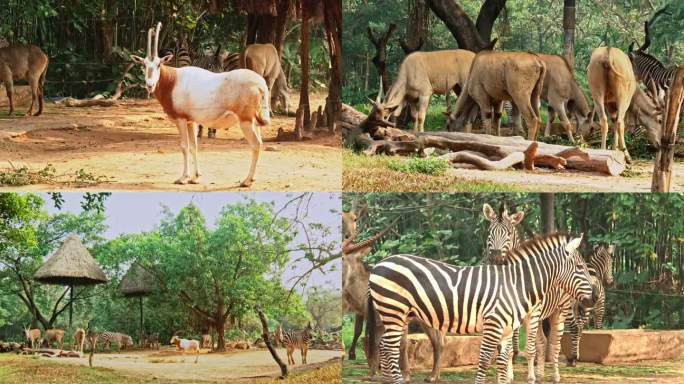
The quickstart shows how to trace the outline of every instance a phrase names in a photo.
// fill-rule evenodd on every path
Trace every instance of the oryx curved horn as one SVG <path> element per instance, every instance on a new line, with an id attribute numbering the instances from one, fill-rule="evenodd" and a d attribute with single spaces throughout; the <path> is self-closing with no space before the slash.
<path id="1" fill-rule="evenodd" d="M 155 37 L 154 54 L 154 58 L 157 58 L 158 56 L 158 48 L 159 36 L 162 24 L 161 22 L 158 22 L 156 29 Z"/>
<path id="2" fill-rule="evenodd" d="M 389 231 L 398 221 L 396 218 L 392 223 L 388 224 L 384 229 L 375 235 L 358 243 L 352 243 L 352 242 L 356 236 L 354 236 L 347 240 L 343 241 L 342 246 L 342 252 L 346 254 L 352 253 L 364 248 L 372 246 L 372 245 Z"/>
<path id="3" fill-rule="evenodd" d="M 379 90 L 376 99 L 377 104 L 382 102 L 383 92 L 383 81 L 381 76 L 380 75 L 380 79 Z"/>

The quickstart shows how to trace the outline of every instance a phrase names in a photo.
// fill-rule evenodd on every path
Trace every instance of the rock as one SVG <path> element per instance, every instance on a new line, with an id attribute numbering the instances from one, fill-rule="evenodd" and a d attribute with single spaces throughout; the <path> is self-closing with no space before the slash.
<path id="1" fill-rule="evenodd" d="M 478 363 L 479 353 L 481 340 L 481 336 L 446 336 L 445 343 L 442 354 L 441 364 L 441 368 L 468 365 L 474 365 Z M 412 369 L 432 369 L 433 359 L 433 352 L 431 344 L 426 335 L 422 334 L 412 334 L 408 336 L 408 354 L 410 365 Z"/>
<path id="2" fill-rule="evenodd" d="M 656 359 L 661 360 L 677 358 L 684 352 L 684 331 L 680 330 L 672 331 L 664 331 L 632 329 L 630 330 L 588 330 L 583 332 L 580 343 L 579 361 L 606 364 L 620 362 L 631 362 L 649 359 Z M 563 336 L 561 342 L 561 351 L 567 358 L 570 354 L 570 335 L 567 331 Z"/>

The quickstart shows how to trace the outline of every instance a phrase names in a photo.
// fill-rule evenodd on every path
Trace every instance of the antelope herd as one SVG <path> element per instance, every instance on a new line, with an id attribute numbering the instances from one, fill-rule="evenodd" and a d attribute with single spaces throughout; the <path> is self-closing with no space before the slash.
<path id="1" fill-rule="evenodd" d="M 382 79 L 377 99 L 371 100 L 373 121 L 390 126 L 396 126 L 396 119 L 406 106 L 410 107 L 415 130 L 422 133 L 429 100 L 432 94 L 446 94 L 448 119 L 446 126 L 448 131 L 463 130 L 469 133 L 473 122 L 480 120 L 484 133 L 501 135 L 500 126 L 504 107 L 518 133 L 522 131 L 521 115 L 527 125 L 527 139 L 536 141 L 541 122 L 540 108 L 542 99 L 548 103 L 548 119 L 544 132 L 545 137 L 550 134 L 551 123 L 558 117 L 569 140 L 575 144 L 575 134 L 583 136 L 589 133 L 596 117 L 601 130 L 601 150 L 607 147 L 608 115 L 613 121 L 613 149 L 624 151 L 627 161 L 631 161 L 624 137 L 626 126 L 644 125 L 650 143 L 657 147 L 660 143 L 663 93 L 672 77 L 673 69 L 666 69 L 654 58 L 644 52 L 646 44 L 637 50 L 630 49 L 629 55 L 615 47 L 600 47 L 593 50 L 587 70 L 588 84 L 594 103 L 593 108 L 575 78 L 572 68 L 564 57 L 549 54 L 484 50 L 476 54 L 462 49 L 409 53 L 400 65 L 396 79 L 383 97 Z M 449 95 L 453 91 L 458 97 L 455 108 L 451 110 Z M 642 91 L 637 80 L 643 80 L 648 92 Z M 571 121 L 571 117 L 577 121 L 575 128 Z"/>

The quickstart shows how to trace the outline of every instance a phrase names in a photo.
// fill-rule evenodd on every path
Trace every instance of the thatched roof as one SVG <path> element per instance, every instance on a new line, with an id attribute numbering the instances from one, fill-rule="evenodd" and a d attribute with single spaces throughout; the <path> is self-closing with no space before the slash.
<path id="1" fill-rule="evenodd" d="M 128 297 L 145 296 L 153 292 L 156 287 L 155 278 L 153 274 L 147 269 L 138 263 L 136 261 L 129 269 L 121 281 L 119 288 L 124 295 Z"/>
<path id="2" fill-rule="evenodd" d="M 40 282 L 49 284 L 72 285 L 89 285 L 103 283 L 107 283 L 107 277 L 82 243 L 79 237 L 74 234 L 70 234 L 63 243 L 34 274 L 34 279 Z"/>

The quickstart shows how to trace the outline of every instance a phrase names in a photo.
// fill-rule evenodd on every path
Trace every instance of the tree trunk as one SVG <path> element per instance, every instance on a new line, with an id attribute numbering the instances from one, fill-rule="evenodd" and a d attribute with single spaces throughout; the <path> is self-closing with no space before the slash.
<path id="1" fill-rule="evenodd" d="M 396 25 L 392 23 L 388 26 L 387 30 L 381 33 L 376 36 L 373 30 L 369 26 L 367 31 L 369 39 L 375 48 L 376 52 L 372 60 L 373 63 L 377 70 L 382 82 L 383 89 L 389 89 L 391 82 L 386 70 L 386 50 L 387 42 L 396 28 Z"/>
<path id="2" fill-rule="evenodd" d="M 413 0 L 412 4 L 409 5 L 409 16 L 405 34 L 406 38 L 400 42 L 402 48 L 405 54 L 407 55 L 422 48 L 426 41 L 428 36 L 429 14 L 429 9 L 425 0 Z"/>
<path id="3" fill-rule="evenodd" d="M 301 113 L 303 117 L 302 126 L 295 128 L 301 130 L 308 125 L 310 117 L 309 94 L 308 86 L 309 84 L 309 27 L 310 11 L 308 1 L 301 1 L 301 15 L 302 19 L 301 30 L 301 43 L 300 47 L 301 69 L 300 99 L 299 102 L 298 113 Z"/>
<path id="4" fill-rule="evenodd" d="M 436 15 L 437 17 L 441 19 L 457 41 L 459 48 L 478 52 L 482 50 L 491 48 L 495 42 L 490 42 L 491 34 L 494 23 L 505 5 L 506 0 L 485 0 L 482 6 L 476 23 L 474 23 L 470 17 L 456 0 L 427 0 L 428 5 Z"/>
<path id="5" fill-rule="evenodd" d="M 574 43 L 575 35 L 576 13 L 576 0 L 564 0 L 563 24 L 564 34 L 564 55 L 574 72 Z"/>
<path id="6" fill-rule="evenodd" d="M 327 124 L 330 132 L 334 132 L 341 112 L 342 64 L 341 40 L 342 36 L 342 8 L 340 0 L 327 0 L 324 10 L 324 17 L 326 28 L 326 35 L 328 43 L 331 65 L 329 91 L 326 101 L 325 110 Z"/>
<path id="7" fill-rule="evenodd" d="M 259 304 L 255 308 L 259 317 L 262 327 L 262 337 L 269 351 L 273 358 L 280 368 L 281 372 L 281 378 L 284 378 L 288 376 L 288 368 L 286 364 L 282 361 L 272 345 L 270 338 L 270 332 L 268 328 L 267 321 L 266 317 L 261 308 Z"/>
<path id="8" fill-rule="evenodd" d="M 214 322 L 213 326 L 216 330 L 217 334 L 217 346 L 216 351 L 220 352 L 224 352 L 225 350 L 225 319 L 218 319 L 220 320 Z"/>
<path id="9" fill-rule="evenodd" d="M 541 213 L 541 225 L 543 233 L 548 234 L 556 232 L 555 217 L 555 193 L 540 193 Z"/>
<path id="10" fill-rule="evenodd" d="M 669 91 L 666 104 L 665 117 L 663 124 L 663 130 L 657 152 L 655 161 L 651 188 L 652 192 L 669 192 L 671 187 L 672 167 L 675 146 L 679 132 L 679 121 L 682 103 L 684 100 L 684 68 L 679 68 L 676 73 Z"/>

